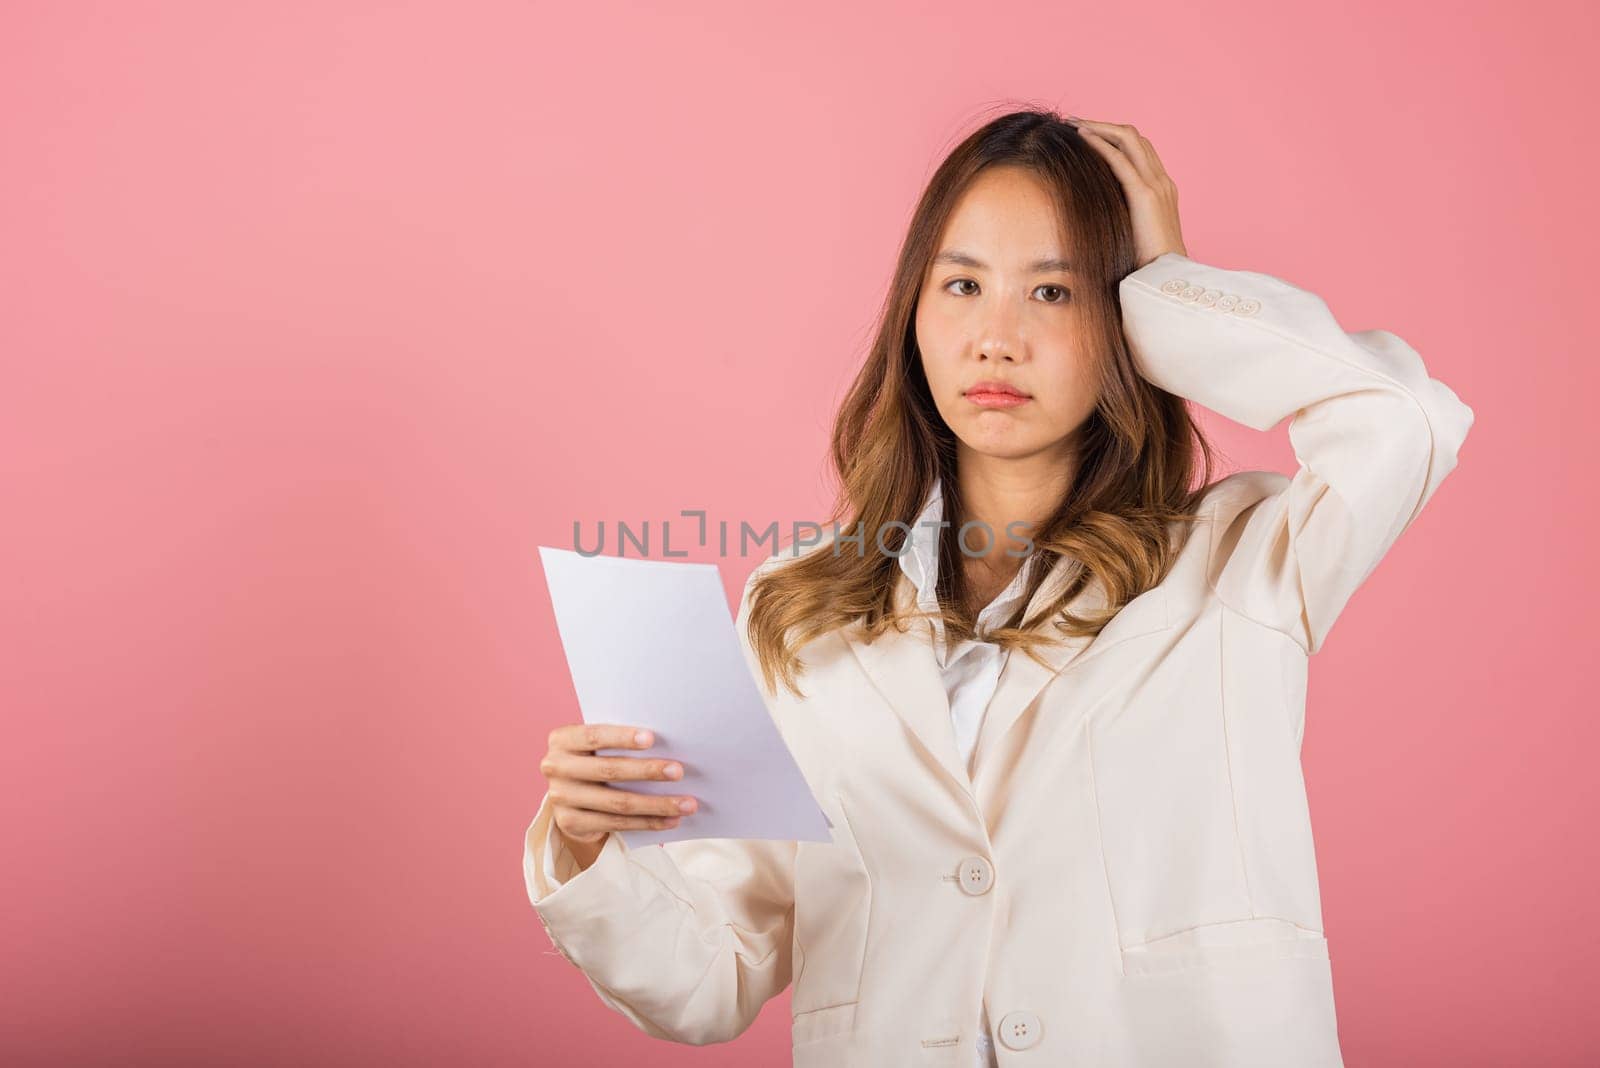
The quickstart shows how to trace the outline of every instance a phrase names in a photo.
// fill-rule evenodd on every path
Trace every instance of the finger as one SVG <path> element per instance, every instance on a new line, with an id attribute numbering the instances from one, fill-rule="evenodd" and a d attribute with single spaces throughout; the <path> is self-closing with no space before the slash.
<path id="1" fill-rule="evenodd" d="M 611 786 L 577 782 L 564 782 L 551 789 L 551 798 L 555 804 L 577 809 L 631 816 L 651 816 L 672 818 L 690 814 L 698 810 L 698 799 L 688 796 L 658 795 L 633 791 Z"/>
<path id="2" fill-rule="evenodd" d="M 1152 142 L 1132 124 L 1112 124 L 1114 130 L 1123 134 L 1134 162 L 1153 182 L 1164 177 L 1166 173 Z"/>
<path id="3" fill-rule="evenodd" d="M 578 752 L 592 752 L 601 748 L 645 749 L 654 744 L 654 734 L 647 729 L 623 725 L 578 723 L 564 725 L 554 729 L 549 736 L 549 748 Z"/>
<path id="4" fill-rule="evenodd" d="M 1140 139 L 1144 147 L 1145 158 L 1151 172 L 1159 179 L 1171 180 L 1155 148 L 1148 138 L 1141 134 Z"/>
<path id="5" fill-rule="evenodd" d="M 607 831 L 664 829 L 677 826 L 680 822 L 678 817 L 634 816 L 580 809 L 560 809 L 554 819 L 556 825 L 563 835 L 578 841 L 592 840 L 596 836 Z"/>
<path id="6" fill-rule="evenodd" d="M 1091 133 L 1116 146 L 1133 165 L 1136 172 L 1145 184 L 1155 186 L 1166 176 L 1150 142 L 1131 125 L 1100 122 L 1092 120 L 1079 120 L 1081 132 L 1086 129 Z"/>
<path id="7" fill-rule="evenodd" d="M 1081 120 L 1086 124 L 1080 127 L 1080 133 L 1087 132 L 1091 138 L 1098 138 L 1101 144 L 1114 147 L 1131 165 L 1132 173 L 1142 185 L 1153 186 L 1158 178 L 1155 169 L 1150 165 L 1143 139 L 1132 128 L 1118 124 Z"/>
<path id="8" fill-rule="evenodd" d="M 1135 166 L 1120 146 L 1105 138 L 1095 131 L 1080 126 L 1080 134 L 1084 141 L 1100 152 L 1110 165 L 1120 182 L 1129 189 L 1149 186 L 1148 182 Z"/>
<path id="9" fill-rule="evenodd" d="M 609 755 L 599 756 L 556 752 L 547 759 L 548 770 L 542 770 L 547 779 L 567 779 L 601 784 L 626 781 L 673 781 L 683 778 L 683 768 L 680 762 L 667 758 L 638 757 Z"/>

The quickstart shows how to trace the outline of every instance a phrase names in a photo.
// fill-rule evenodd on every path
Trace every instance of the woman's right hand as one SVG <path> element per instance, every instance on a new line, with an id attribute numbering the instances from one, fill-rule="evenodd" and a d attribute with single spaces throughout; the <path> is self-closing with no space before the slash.
<path id="1" fill-rule="evenodd" d="M 587 868 L 597 859 L 611 830 L 671 828 L 677 826 L 682 814 L 695 812 L 699 804 L 693 797 L 652 794 L 611 787 L 613 782 L 681 779 L 681 764 L 668 759 L 619 755 L 597 756 L 594 751 L 601 748 L 647 749 L 655 742 L 650 730 L 625 726 L 581 723 L 559 726 L 549 734 L 548 750 L 539 767 L 548 782 L 553 824 L 582 870 Z"/>

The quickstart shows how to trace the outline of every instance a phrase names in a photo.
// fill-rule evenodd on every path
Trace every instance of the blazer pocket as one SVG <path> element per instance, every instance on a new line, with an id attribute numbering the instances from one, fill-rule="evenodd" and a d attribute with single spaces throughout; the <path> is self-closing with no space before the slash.
<path id="1" fill-rule="evenodd" d="M 833 830 L 834 844 L 800 843 L 796 859 L 794 928 L 796 967 L 791 1007 L 797 1033 L 828 1033 L 838 1020 L 853 1017 L 853 1006 L 858 1000 L 869 934 L 873 893 L 872 882 L 860 854 L 843 796 L 837 793 L 833 796 L 841 817 Z M 852 1012 L 824 1016 L 828 1011 L 848 1009 Z M 802 1017 L 813 1017 L 802 1025 Z"/>
<path id="2" fill-rule="evenodd" d="M 797 1014 L 792 1019 L 792 1045 L 796 1056 L 795 1065 L 801 1064 L 801 1054 L 814 1059 L 814 1063 L 836 1068 L 842 1063 L 842 1058 L 833 1060 L 815 1059 L 827 1055 L 836 1057 L 850 1044 L 857 1004 L 853 1002 Z"/>
<path id="3" fill-rule="evenodd" d="M 1269 918 L 1251 918 L 1204 925 L 1123 949 L 1121 953 L 1124 975 L 1161 974 L 1197 968 L 1225 967 L 1296 958 L 1330 959 L 1325 934 L 1283 919 Z"/>

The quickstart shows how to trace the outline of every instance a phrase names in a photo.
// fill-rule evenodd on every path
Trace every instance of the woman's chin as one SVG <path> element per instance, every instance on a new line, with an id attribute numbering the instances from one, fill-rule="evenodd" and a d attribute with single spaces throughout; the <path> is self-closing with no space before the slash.
<path id="1" fill-rule="evenodd" d="M 1023 459 L 1037 454 L 1044 444 L 1034 440 L 1032 435 L 1012 434 L 998 434 L 990 432 L 981 433 L 960 435 L 962 442 L 970 452 L 986 458 L 1000 460 Z"/>

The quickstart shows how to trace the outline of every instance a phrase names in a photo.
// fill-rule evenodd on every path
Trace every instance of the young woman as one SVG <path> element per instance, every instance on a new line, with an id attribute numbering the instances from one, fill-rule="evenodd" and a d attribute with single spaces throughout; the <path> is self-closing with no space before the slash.
<path id="1" fill-rule="evenodd" d="M 731 1040 L 792 980 L 793 1062 L 801 1066 L 1340 1066 L 1341 1062 L 1312 838 L 1299 762 L 1308 665 L 1343 606 L 1452 470 L 1474 413 L 1392 332 L 1344 332 L 1320 298 L 1274 277 L 1190 260 L 1180 233 L 1176 191 L 1149 141 L 1131 126 L 1024 111 L 994 120 L 962 143 L 938 169 L 915 212 L 875 343 L 837 419 L 832 450 L 842 489 L 827 538 L 776 552 L 749 578 L 737 626 L 774 717 L 834 828 L 833 844 L 700 839 L 629 851 L 611 830 L 677 825 L 679 799 L 615 789 L 617 781 L 680 778 L 682 769 L 654 757 L 595 756 L 597 748 L 650 748 L 629 726 L 568 725 L 554 731 L 541 770 L 550 786 L 524 841 L 529 897 L 559 953 L 580 968 L 605 1003 L 654 1036 L 695 1044 Z M 1213 482 L 1211 450 L 1189 419 L 1187 400 L 1265 432 L 1287 419 L 1298 472 L 1243 471 Z"/>

